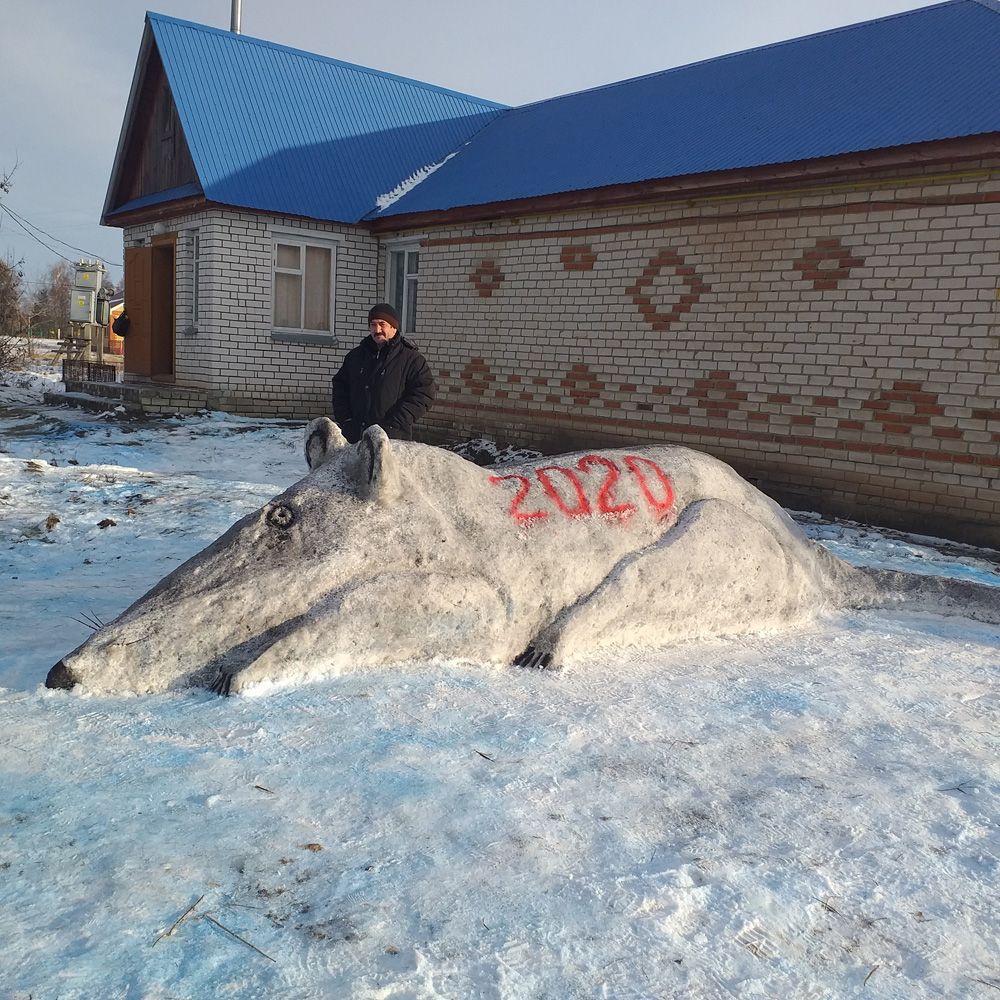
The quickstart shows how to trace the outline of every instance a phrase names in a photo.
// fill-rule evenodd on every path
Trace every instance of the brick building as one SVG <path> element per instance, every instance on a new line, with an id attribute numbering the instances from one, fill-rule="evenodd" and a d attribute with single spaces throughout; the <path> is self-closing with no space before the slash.
<path id="1" fill-rule="evenodd" d="M 439 400 L 421 428 L 432 441 L 482 434 L 552 450 L 641 440 L 677 442 L 716 454 L 784 502 L 1000 545 L 1000 73 L 1000 6 L 991 0 L 953 2 L 515 109 L 195 25 L 150 15 L 106 206 L 105 221 L 125 229 L 127 287 L 133 327 L 125 362 L 134 380 L 157 378 L 235 411 L 305 417 L 327 411 L 329 379 L 360 336 L 369 303 L 393 299 L 439 377 Z M 225 80 L 226 66 L 254 75 L 280 74 L 282 96 L 246 111 Z M 358 135 L 395 151 L 379 177 L 356 171 Z M 286 134 L 292 93 L 308 104 L 303 134 Z M 237 142 L 212 126 L 248 115 Z M 323 122 L 321 108 L 339 102 L 353 119 Z M 312 94 L 288 84 L 309 74 Z M 386 100 L 398 115 L 386 128 Z"/>

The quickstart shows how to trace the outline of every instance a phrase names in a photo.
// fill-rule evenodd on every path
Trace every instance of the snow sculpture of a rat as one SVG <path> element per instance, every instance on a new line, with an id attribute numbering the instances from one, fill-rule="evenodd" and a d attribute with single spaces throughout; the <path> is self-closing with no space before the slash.
<path id="1" fill-rule="evenodd" d="M 201 684 L 227 694 L 264 680 L 285 681 L 404 661 L 434 657 L 555 667 L 603 644 L 662 646 L 678 639 L 781 627 L 831 607 L 875 602 L 878 590 L 872 580 L 807 539 L 783 510 L 719 460 L 686 448 L 666 446 L 576 453 L 488 471 L 442 448 L 389 440 L 381 428 L 370 427 L 357 445 L 349 446 L 334 422 L 322 417 L 307 427 L 308 475 L 186 562 L 50 670 L 47 686 L 145 693 Z"/>

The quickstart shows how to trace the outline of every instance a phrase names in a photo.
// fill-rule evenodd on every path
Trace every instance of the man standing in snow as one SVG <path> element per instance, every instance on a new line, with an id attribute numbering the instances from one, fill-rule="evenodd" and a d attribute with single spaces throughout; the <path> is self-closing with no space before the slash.
<path id="1" fill-rule="evenodd" d="M 378 424 L 392 438 L 411 439 L 413 424 L 428 410 L 434 398 L 435 389 L 433 377 L 426 361 L 415 345 L 399 333 L 400 322 L 396 310 L 386 302 L 371 307 L 368 316 L 369 335 L 346 355 L 342 366 L 332 380 L 332 405 L 334 418 L 349 442 L 357 443 L 366 427 Z"/>

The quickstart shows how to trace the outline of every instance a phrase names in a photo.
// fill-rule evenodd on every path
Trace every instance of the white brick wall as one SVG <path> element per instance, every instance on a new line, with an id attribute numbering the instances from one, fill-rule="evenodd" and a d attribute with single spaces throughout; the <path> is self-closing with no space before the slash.
<path id="1" fill-rule="evenodd" d="M 166 230 L 176 233 L 176 384 L 213 391 L 216 404 L 231 411 L 305 419 L 329 411 L 330 383 L 346 352 L 365 335 L 367 310 L 382 294 L 375 282 L 378 242 L 363 229 L 226 209 L 215 209 L 170 220 Z M 338 237 L 334 328 L 337 344 L 291 343 L 272 339 L 271 235 L 274 231 L 311 233 Z M 199 230 L 201 247 L 200 320 L 196 333 L 192 333 L 192 231 Z M 151 225 L 126 229 L 125 246 L 145 246 L 153 234 Z"/>

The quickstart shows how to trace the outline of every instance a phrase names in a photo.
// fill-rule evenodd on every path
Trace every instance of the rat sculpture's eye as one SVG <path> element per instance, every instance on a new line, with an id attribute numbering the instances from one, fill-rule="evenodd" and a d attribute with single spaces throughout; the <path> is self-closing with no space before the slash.
<path id="1" fill-rule="evenodd" d="M 291 526 L 295 519 L 292 509 L 284 505 L 277 505 L 269 509 L 266 515 L 266 519 L 267 523 L 273 526 L 281 528 L 287 528 Z"/>

